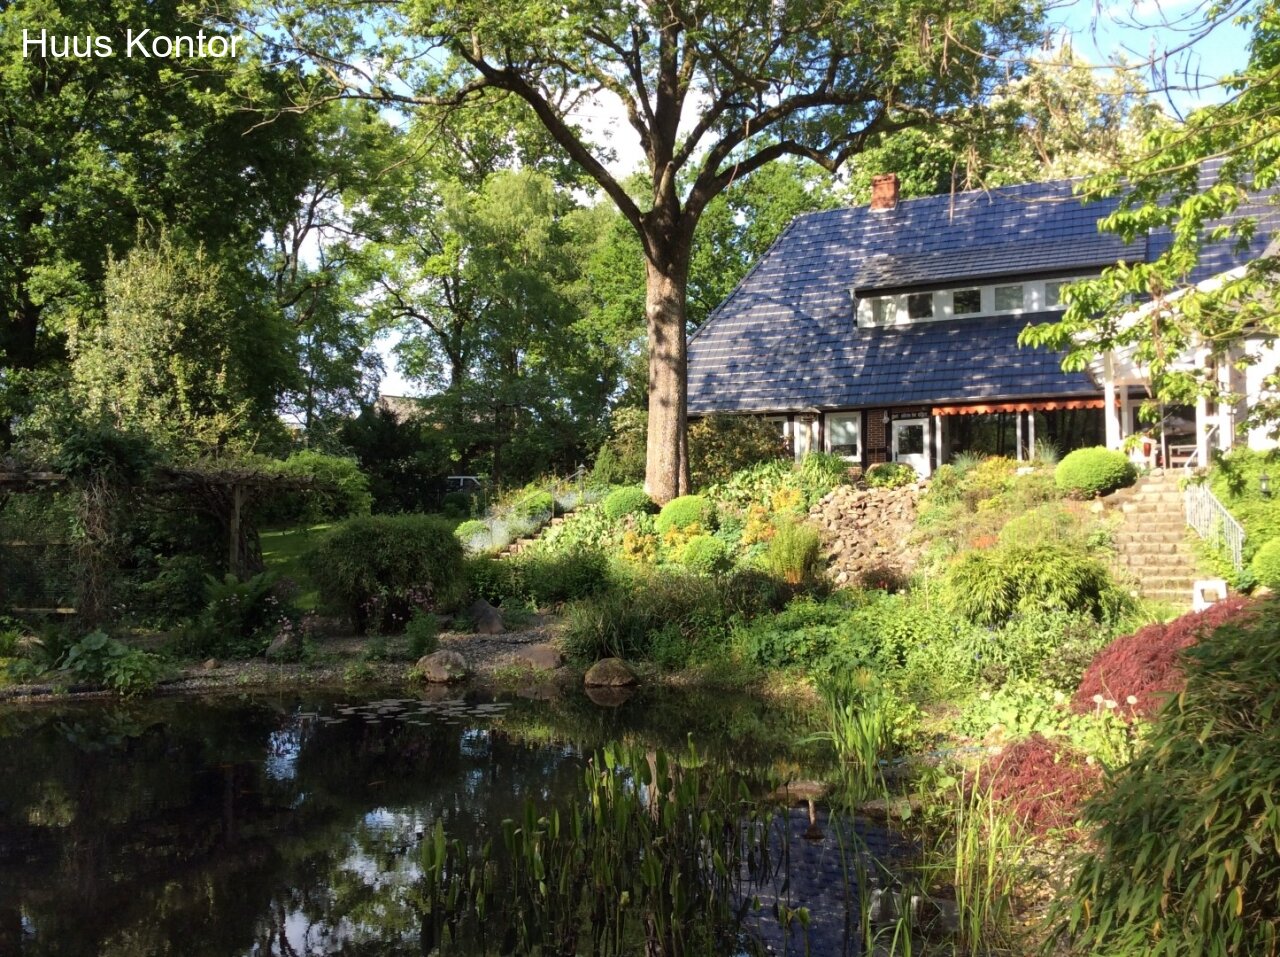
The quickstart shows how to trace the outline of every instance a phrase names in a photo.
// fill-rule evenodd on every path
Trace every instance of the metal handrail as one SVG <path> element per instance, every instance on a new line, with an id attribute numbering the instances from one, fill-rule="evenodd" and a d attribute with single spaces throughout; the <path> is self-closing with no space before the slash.
<path id="1" fill-rule="evenodd" d="M 1193 472 L 1193 463 L 1195 463 L 1199 455 L 1200 445 L 1198 441 L 1196 446 L 1186 461 L 1183 465 L 1184 476 L 1191 476 Z M 1215 433 L 1219 431 L 1219 425 L 1214 425 L 1205 435 L 1204 447 L 1208 449 Z"/>
<path id="2" fill-rule="evenodd" d="M 1204 540 L 1212 540 L 1215 547 L 1226 547 L 1230 554 L 1234 567 L 1238 572 L 1243 566 L 1242 551 L 1246 533 L 1241 525 L 1213 493 L 1206 483 L 1192 483 L 1185 488 L 1184 497 L 1187 524 Z"/>

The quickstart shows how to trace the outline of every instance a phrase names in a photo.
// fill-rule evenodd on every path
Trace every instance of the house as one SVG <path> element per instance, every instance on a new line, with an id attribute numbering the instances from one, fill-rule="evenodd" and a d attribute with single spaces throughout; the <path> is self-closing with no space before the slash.
<path id="1" fill-rule="evenodd" d="M 718 413 L 760 415 L 775 423 L 797 457 L 819 449 L 844 455 L 862 466 L 888 461 L 909 462 L 924 476 L 957 453 L 971 451 L 1027 458 L 1042 440 L 1063 451 L 1101 443 L 1117 448 L 1138 428 L 1137 411 L 1146 394 L 1140 369 L 1124 367 L 1123 357 L 1110 358 L 1086 372 L 1064 372 L 1061 353 L 1019 346 L 1018 335 L 1026 325 L 1055 319 L 1064 307 L 1061 290 L 1071 280 L 1094 276 L 1115 263 L 1147 261 L 1158 255 L 1167 239 L 1155 233 L 1131 245 L 1097 227 L 1118 205 L 1117 198 L 1085 203 L 1073 194 L 1074 181 L 1058 181 L 900 201 L 896 176 L 876 177 L 871 205 L 798 216 L 689 342 L 689 415 L 695 417 Z M 1267 204 L 1239 211 L 1263 219 L 1250 250 L 1238 251 L 1223 243 L 1207 248 L 1196 281 L 1206 280 L 1259 254 L 1280 212 Z M 1214 409 L 1168 410 L 1168 431 L 1183 423 L 1193 445 L 1207 431 Z"/>

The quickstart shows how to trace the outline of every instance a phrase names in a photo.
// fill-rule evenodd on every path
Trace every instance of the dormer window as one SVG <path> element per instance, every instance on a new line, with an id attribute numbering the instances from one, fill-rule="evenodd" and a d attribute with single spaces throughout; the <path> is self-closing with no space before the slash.
<path id="1" fill-rule="evenodd" d="M 869 300 L 871 315 L 871 320 L 874 325 L 881 326 L 885 325 L 896 318 L 896 307 L 894 301 L 888 297 L 877 297 Z"/>
<path id="2" fill-rule="evenodd" d="M 1022 284 L 1009 284 L 1011 285 L 995 286 L 994 291 L 994 310 L 998 313 L 1016 312 L 1024 310 L 1024 288 Z"/>
<path id="3" fill-rule="evenodd" d="M 1044 306 L 1047 308 L 1053 308 L 1065 305 L 1062 296 L 1062 290 L 1071 280 L 1051 280 L 1044 283 Z"/>
<path id="4" fill-rule="evenodd" d="M 975 315 L 982 312 L 981 290 L 977 288 L 956 290 L 953 294 L 953 316 Z"/>
<path id="5" fill-rule="evenodd" d="M 907 308 L 908 318 L 914 320 L 931 319 L 934 315 L 934 298 L 933 293 L 918 293 L 907 296 Z"/>

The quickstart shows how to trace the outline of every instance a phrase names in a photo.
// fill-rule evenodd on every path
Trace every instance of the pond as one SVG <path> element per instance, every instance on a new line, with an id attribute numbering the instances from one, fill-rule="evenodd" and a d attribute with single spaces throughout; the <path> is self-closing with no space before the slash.
<path id="1" fill-rule="evenodd" d="M 810 730 L 802 714 L 744 697 L 648 694 L 608 708 L 574 696 L 549 702 L 458 693 L 411 696 L 399 691 L 340 697 L 321 694 L 159 699 L 139 704 L 73 703 L 0 710 L 0 955 L 395 955 L 565 952 L 626 954 L 650 952 L 851 955 L 858 907 L 854 864 L 894 860 L 902 844 L 893 834 L 856 822 L 828 820 L 824 808 L 801 801 L 775 811 L 758 800 L 784 780 L 816 779 L 833 772 L 819 748 L 797 746 Z M 660 849 L 681 829 L 692 834 L 684 859 Z M 551 832 L 585 820 L 585 836 L 566 842 Z M 627 822 L 615 832 L 599 808 Z M 596 757 L 610 743 L 612 770 Z"/>

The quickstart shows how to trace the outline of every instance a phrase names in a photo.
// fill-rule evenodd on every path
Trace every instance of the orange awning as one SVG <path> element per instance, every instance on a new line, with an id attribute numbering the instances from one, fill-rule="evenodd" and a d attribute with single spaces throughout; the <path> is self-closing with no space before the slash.
<path id="1" fill-rule="evenodd" d="M 1009 412 L 1025 412 L 1088 409 L 1101 409 L 1105 406 L 1102 398 L 1083 399 L 1037 400 L 1018 402 L 970 405 L 934 406 L 931 411 L 935 416 L 986 414 Z"/>

